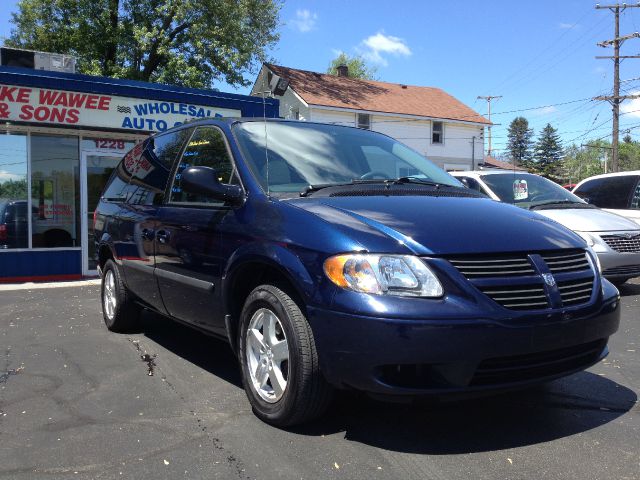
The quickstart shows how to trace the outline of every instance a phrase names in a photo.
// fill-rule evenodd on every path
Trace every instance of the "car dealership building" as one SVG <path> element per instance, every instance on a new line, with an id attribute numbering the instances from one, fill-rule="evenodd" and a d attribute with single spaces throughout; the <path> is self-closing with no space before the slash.
<path id="1" fill-rule="evenodd" d="M 189 120 L 218 116 L 231 117 L 278 116 L 279 106 L 277 100 L 203 90 L 11 66 L 0 66 L 0 282 L 14 282 L 76 279 L 97 274 L 92 259 L 93 240 L 91 230 L 93 212 L 103 187 L 112 170 L 127 151 L 150 134 L 163 131 Z"/>

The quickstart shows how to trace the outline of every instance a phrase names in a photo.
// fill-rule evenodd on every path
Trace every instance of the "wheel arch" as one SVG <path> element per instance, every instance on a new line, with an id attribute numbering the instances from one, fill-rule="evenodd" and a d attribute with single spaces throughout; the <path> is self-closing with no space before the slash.
<path id="1" fill-rule="evenodd" d="M 274 247 L 255 250 L 235 255 L 231 258 L 224 276 L 222 292 L 226 326 L 228 339 L 233 351 L 237 353 L 238 328 L 240 315 L 246 299 L 250 292 L 259 285 L 267 283 L 278 285 L 288 293 L 298 304 L 304 313 L 307 301 L 313 296 L 315 288 L 314 282 L 301 261 L 293 252 L 283 248 Z"/>

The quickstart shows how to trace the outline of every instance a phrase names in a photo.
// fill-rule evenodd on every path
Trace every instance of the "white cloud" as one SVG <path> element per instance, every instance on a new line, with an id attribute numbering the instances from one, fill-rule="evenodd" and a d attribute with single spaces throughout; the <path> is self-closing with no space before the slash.
<path id="1" fill-rule="evenodd" d="M 558 111 L 556 107 L 552 106 L 547 106 L 535 110 L 532 112 L 536 115 L 542 116 L 547 115 L 554 113 Z"/>
<path id="2" fill-rule="evenodd" d="M 318 17 L 317 13 L 311 11 L 306 9 L 298 9 L 296 12 L 296 18 L 290 21 L 291 25 L 303 33 L 309 32 L 314 29 Z"/>
<path id="3" fill-rule="evenodd" d="M 636 118 L 640 117 L 640 98 L 637 98 L 626 101 L 621 104 L 620 108 L 621 112 L 625 114 L 625 117 L 629 117 Z M 630 95 L 640 95 L 640 91 L 630 92 Z"/>
<path id="4" fill-rule="evenodd" d="M 562 23 L 562 22 L 558 24 L 558 25 L 560 29 L 567 29 L 578 28 L 579 26 L 578 24 Z"/>
<path id="5" fill-rule="evenodd" d="M 385 66 L 389 64 L 383 54 L 387 54 L 399 57 L 401 56 L 406 57 L 412 55 L 411 51 L 403 39 L 394 36 L 386 35 L 382 31 L 376 34 L 368 37 L 362 41 L 358 50 L 364 58 L 370 61 Z"/>
<path id="6" fill-rule="evenodd" d="M 15 181 L 24 179 L 24 175 L 12 174 L 5 170 L 0 170 L 0 183 L 2 183 L 7 181 L 14 180 Z"/>

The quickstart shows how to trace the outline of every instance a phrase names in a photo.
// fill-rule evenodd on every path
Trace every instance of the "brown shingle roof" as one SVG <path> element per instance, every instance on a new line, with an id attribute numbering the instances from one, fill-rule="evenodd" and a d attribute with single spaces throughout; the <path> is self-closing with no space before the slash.
<path id="1" fill-rule="evenodd" d="M 498 160 L 491 156 L 484 156 L 484 162 L 483 166 L 486 168 L 493 168 L 510 170 L 523 171 L 527 171 L 526 169 L 518 166 L 516 166 L 512 163 L 507 162 Z"/>
<path id="2" fill-rule="evenodd" d="M 342 77 L 269 64 L 264 64 L 274 73 L 289 80 L 290 86 L 307 104 L 378 112 L 414 115 L 424 117 L 457 120 L 485 124 L 491 124 L 488 120 L 439 88 L 414 86 Z"/>

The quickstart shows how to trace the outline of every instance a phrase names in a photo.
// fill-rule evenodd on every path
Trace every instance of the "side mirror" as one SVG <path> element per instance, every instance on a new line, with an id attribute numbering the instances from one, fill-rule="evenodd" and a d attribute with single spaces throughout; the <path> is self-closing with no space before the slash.
<path id="1" fill-rule="evenodd" d="M 244 192 L 240 186 L 223 184 L 219 182 L 217 173 L 214 168 L 203 166 L 195 166 L 186 168 L 181 174 L 181 187 L 184 192 L 199 195 L 204 195 L 229 204 L 233 206 L 237 206 L 242 204 L 244 200 Z"/>

